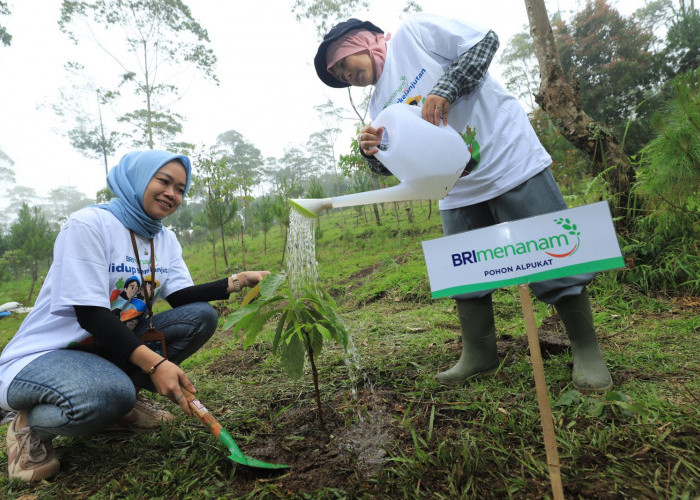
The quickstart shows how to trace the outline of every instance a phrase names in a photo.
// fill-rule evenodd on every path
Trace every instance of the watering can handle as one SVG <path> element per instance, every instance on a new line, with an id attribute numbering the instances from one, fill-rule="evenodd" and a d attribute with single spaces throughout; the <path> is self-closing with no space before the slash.
<path id="1" fill-rule="evenodd" d="M 222 428 L 222 426 L 203 404 L 197 398 L 194 394 L 181 387 L 180 388 L 186 399 L 191 410 L 200 421 L 218 438 Z"/>

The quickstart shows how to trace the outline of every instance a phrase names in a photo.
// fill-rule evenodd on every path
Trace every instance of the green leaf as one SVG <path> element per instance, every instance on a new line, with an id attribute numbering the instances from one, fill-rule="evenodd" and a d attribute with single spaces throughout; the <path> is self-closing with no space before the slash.
<path id="1" fill-rule="evenodd" d="M 312 349 L 313 349 L 314 359 L 321 353 L 323 345 L 323 337 L 316 328 L 311 330 L 309 336 Z"/>
<path id="2" fill-rule="evenodd" d="M 581 400 L 581 393 L 576 390 L 570 390 L 561 394 L 557 400 L 554 406 L 570 406 L 578 404 Z"/>
<path id="3" fill-rule="evenodd" d="M 612 391 L 605 394 L 604 399 L 607 401 L 627 402 L 630 400 L 629 399 L 625 393 L 618 391 Z"/>
<path id="4" fill-rule="evenodd" d="M 330 331 L 321 324 L 317 322 L 314 326 L 317 331 L 323 336 L 329 339 L 330 339 L 334 338 Z"/>
<path id="5" fill-rule="evenodd" d="M 282 347 L 281 359 L 283 368 L 290 378 L 295 379 L 293 380 L 299 379 L 303 372 L 305 350 L 301 341 L 298 335 L 292 335 L 289 339 L 288 343 Z"/>
<path id="6" fill-rule="evenodd" d="M 259 315 L 255 320 L 246 330 L 246 336 L 245 340 L 243 344 L 243 348 L 246 349 L 253 344 L 256 338 L 262 327 L 268 320 L 271 317 L 277 313 L 277 311 L 272 311 Z"/>
<path id="7" fill-rule="evenodd" d="M 280 341 L 284 326 L 286 320 L 290 312 L 284 312 L 284 310 L 279 319 L 275 332 L 272 345 L 272 352 L 276 352 Z"/>
<path id="8" fill-rule="evenodd" d="M 237 323 L 245 316 L 252 313 L 256 313 L 263 303 L 260 302 L 254 302 L 238 309 L 232 313 L 228 315 L 224 323 L 222 328 L 225 330 L 229 329 L 232 326 Z"/>
<path id="9" fill-rule="evenodd" d="M 286 274 L 282 273 L 271 273 L 264 278 L 260 283 L 260 293 L 262 298 L 268 297 L 272 297 L 276 293 L 278 289 L 286 279 Z"/>

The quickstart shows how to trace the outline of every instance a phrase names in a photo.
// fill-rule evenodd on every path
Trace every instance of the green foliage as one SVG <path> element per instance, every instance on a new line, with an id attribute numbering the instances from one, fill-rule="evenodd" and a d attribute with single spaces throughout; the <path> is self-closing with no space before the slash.
<path id="1" fill-rule="evenodd" d="M 357 11 L 366 11 L 369 7 L 369 2 L 366 0 L 345 0 L 341 2 L 322 0 L 295 0 L 292 10 L 296 15 L 297 20 L 309 20 L 314 23 L 319 40 L 338 22 L 353 16 Z"/>
<path id="2" fill-rule="evenodd" d="M 674 75 L 696 69 L 700 66 L 700 9 L 696 8 L 694 0 L 679 0 L 677 8 L 671 7 L 672 13 L 671 24 L 668 28 L 666 37 L 667 43 L 664 53 L 667 59 L 669 74 Z"/>
<path id="3" fill-rule="evenodd" d="M 654 39 L 652 32 L 645 30 L 632 18 L 625 18 L 605 0 L 588 1 L 581 10 L 575 14 L 568 25 L 558 20 L 553 26 L 563 70 L 579 88 L 582 107 L 592 118 L 613 128 L 618 137 L 623 137 L 630 117 L 635 117 L 627 133 L 626 145 L 629 151 L 638 151 L 651 136 L 651 131 L 648 125 L 649 106 L 639 107 L 661 78 L 661 67 L 651 50 Z"/>
<path id="4" fill-rule="evenodd" d="M 303 371 L 305 355 L 315 359 L 322 351 L 324 339 L 338 342 L 346 351 L 348 346 L 348 333 L 338 315 L 336 302 L 327 292 L 308 287 L 297 297 L 290 292 L 278 293 L 279 288 L 286 281 L 286 275 L 273 273 L 267 276 L 260 284 L 260 297 L 255 301 L 239 308 L 228 316 L 223 325 L 224 330 L 231 328 L 233 333 L 243 337 L 243 347 L 247 348 L 254 344 L 266 323 L 271 320 L 277 319 L 276 327 L 272 344 L 273 352 L 280 352 L 283 369 L 292 379 L 298 379 Z"/>
<path id="5" fill-rule="evenodd" d="M 9 46 L 11 45 L 12 35 L 8 33 L 4 26 L 0 25 L 0 42 L 2 45 Z M 3 1 L 0 1 L 0 15 L 9 15 L 10 11 L 8 7 L 7 2 Z"/>
<path id="6" fill-rule="evenodd" d="M 658 135 L 642 149 L 640 159 L 639 179 L 636 188 L 637 192 L 648 198 L 650 203 L 656 207 L 665 205 L 682 210 L 691 210 L 698 212 L 700 208 L 696 203 L 700 180 L 700 69 L 677 77 L 672 83 L 673 98 L 668 104 L 665 113 L 655 115 L 654 122 Z"/>
<path id="7" fill-rule="evenodd" d="M 137 133 L 134 136 L 134 146 L 152 148 L 158 144 L 164 148 L 182 129 L 182 117 L 169 111 L 163 100 L 174 101 L 179 95 L 179 88 L 173 84 L 174 76 L 189 66 L 204 74 L 208 78 L 218 83 L 214 70 L 217 58 L 209 47 L 210 41 L 207 31 L 193 18 L 189 7 L 179 0 L 153 0 L 146 2 L 134 0 L 104 0 L 84 1 L 62 0 L 59 27 L 76 43 L 80 42 L 73 27 L 85 21 L 91 29 L 97 24 L 106 30 L 122 29 L 122 35 L 115 38 L 124 41 L 121 49 L 132 55 L 134 59 L 118 58 L 119 51 L 113 48 L 104 40 L 96 40 L 97 45 L 116 61 L 120 78 L 121 95 L 139 96 L 142 108 L 122 115 L 119 121 L 129 123 Z M 114 91 L 110 96 L 118 96 L 120 92 Z M 86 126 L 86 130 L 94 130 L 94 126 Z M 93 36 L 98 30 L 90 29 Z M 124 92 L 127 87 L 133 92 Z"/>
<path id="8" fill-rule="evenodd" d="M 642 151 L 635 192 L 645 199 L 648 213 L 637 220 L 634 233 L 630 236 L 623 249 L 629 257 L 630 269 L 625 278 L 645 290 L 656 289 L 679 292 L 699 293 L 700 289 L 700 207 L 698 200 L 700 185 L 700 70 L 679 77 L 673 83 L 674 99 L 670 102 L 666 113 L 655 118 L 655 125 L 659 133 Z"/>

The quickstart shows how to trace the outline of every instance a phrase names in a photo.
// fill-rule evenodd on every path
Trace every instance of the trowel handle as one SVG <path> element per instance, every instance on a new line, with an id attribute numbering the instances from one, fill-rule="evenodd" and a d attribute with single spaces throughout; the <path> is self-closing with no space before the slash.
<path id="1" fill-rule="evenodd" d="M 188 391 L 181 386 L 180 388 L 186 399 L 191 410 L 202 423 L 218 438 L 222 428 L 222 426 L 203 404 L 197 398 L 194 394 Z"/>

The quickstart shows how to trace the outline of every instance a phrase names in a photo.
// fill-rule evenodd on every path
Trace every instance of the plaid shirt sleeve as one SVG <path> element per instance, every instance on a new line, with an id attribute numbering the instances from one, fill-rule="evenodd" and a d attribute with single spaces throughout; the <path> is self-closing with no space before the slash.
<path id="1" fill-rule="evenodd" d="M 499 46 L 499 39 L 494 31 L 489 31 L 481 41 L 468 50 L 452 63 L 435 85 L 430 93 L 443 97 L 451 103 L 455 102 L 458 98 L 468 94 L 474 90 L 484 78 L 491 62 Z M 393 175 L 376 157 L 366 157 L 360 149 L 361 154 L 367 160 L 370 170 L 382 176 Z"/>
<path id="2" fill-rule="evenodd" d="M 452 104 L 459 98 L 472 92 L 484 78 L 491 62 L 499 46 L 499 39 L 494 31 L 489 31 L 481 41 L 468 50 L 452 63 L 435 85 L 430 93 L 445 98 Z"/>

